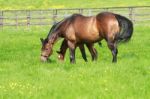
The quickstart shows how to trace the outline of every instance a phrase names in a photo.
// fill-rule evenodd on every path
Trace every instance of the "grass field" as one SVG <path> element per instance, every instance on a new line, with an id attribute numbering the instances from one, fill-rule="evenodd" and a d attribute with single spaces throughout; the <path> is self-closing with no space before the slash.
<path id="1" fill-rule="evenodd" d="M 7 9 L 5 10 L 10 9 L 8 10 L 15 9 L 42 9 L 59 8 L 91 8 L 95 7 L 98 8 L 107 7 L 111 7 L 118 6 L 116 7 L 131 6 L 149 6 L 150 2 L 150 0 L 0 0 L 0 9 Z"/>
<path id="2" fill-rule="evenodd" d="M 57 61 L 57 55 L 55 51 L 59 49 L 60 44 L 62 40 L 59 40 L 55 45 L 54 49 L 54 53 L 51 57 L 51 63 L 41 63 L 39 59 L 40 57 L 40 50 L 41 46 L 39 38 L 46 36 L 49 29 L 49 27 L 34 27 L 29 30 L 25 30 L 24 28 L 20 28 L 16 30 L 12 28 L 4 28 L 4 30 L 0 32 L 1 41 L 0 42 L 0 99 L 25 99 L 29 98 L 40 99 L 150 99 L 150 53 L 149 55 L 150 48 L 150 33 L 150 26 L 144 26 L 135 26 L 134 34 L 132 40 L 125 44 L 120 44 L 119 46 L 118 63 L 114 64 L 111 63 L 112 56 L 106 45 L 105 41 L 103 41 L 103 47 L 100 48 L 97 43 L 95 46 L 97 48 L 99 56 L 97 62 L 92 62 L 89 52 L 86 50 L 89 62 L 84 62 L 78 49 L 76 55 L 76 64 L 73 65 L 69 63 L 69 55 L 68 51 L 64 62 Z"/>
<path id="3" fill-rule="evenodd" d="M 16 27 L 5 27 L 2 31 L 0 27 L 0 99 L 150 99 L 150 34 L 150 25 L 144 25 L 141 23 L 135 26 L 133 37 L 130 42 L 123 44 L 119 44 L 118 62 L 115 64 L 111 63 L 112 57 L 111 53 L 107 47 L 106 42 L 102 41 L 103 46 L 99 47 L 97 43 L 95 46 L 98 51 L 98 60 L 93 62 L 92 63 L 90 54 L 86 48 L 88 62 L 84 62 L 81 56 L 79 49 L 76 50 L 76 64 L 70 64 L 69 59 L 69 54 L 68 51 L 64 62 L 58 61 L 56 51 L 59 49 L 62 39 L 57 42 L 54 47 L 54 52 L 51 58 L 51 62 L 47 63 L 40 63 L 40 52 L 41 46 L 40 37 L 46 37 L 50 27 L 46 26 L 40 27 L 31 27 L 29 30 L 25 27 L 19 27 L 17 30 Z M 139 6 L 147 6 L 150 4 L 150 0 L 112 0 L 48 0 L 0 0 L 0 10 L 13 9 L 37 9 L 60 8 L 91 8 L 95 7 L 98 8 L 102 7 Z"/>

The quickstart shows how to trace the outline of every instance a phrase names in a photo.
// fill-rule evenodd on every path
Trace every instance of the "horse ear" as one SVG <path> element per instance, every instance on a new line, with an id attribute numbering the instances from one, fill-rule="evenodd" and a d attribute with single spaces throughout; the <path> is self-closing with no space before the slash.
<path id="1" fill-rule="evenodd" d="M 42 39 L 41 37 L 40 39 L 43 44 L 44 40 L 43 37 Z"/>

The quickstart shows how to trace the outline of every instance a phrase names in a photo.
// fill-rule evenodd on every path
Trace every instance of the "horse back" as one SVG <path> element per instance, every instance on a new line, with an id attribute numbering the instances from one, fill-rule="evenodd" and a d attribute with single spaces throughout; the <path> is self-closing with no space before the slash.
<path id="1" fill-rule="evenodd" d="M 72 22 L 71 28 L 72 26 L 73 30 L 74 28 L 75 38 L 77 42 L 83 41 L 86 42 L 91 41 L 89 42 L 94 41 L 95 41 L 99 39 L 99 32 L 97 28 L 96 19 L 96 17 L 94 16 L 89 17 L 81 15 L 80 16 L 76 16 Z"/>

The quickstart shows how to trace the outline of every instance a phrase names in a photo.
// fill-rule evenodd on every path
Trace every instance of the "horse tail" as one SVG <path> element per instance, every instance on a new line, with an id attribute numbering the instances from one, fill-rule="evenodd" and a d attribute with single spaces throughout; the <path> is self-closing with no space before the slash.
<path id="1" fill-rule="evenodd" d="M 130 40 L 132 36 L 133 32 L 133 25 L 132 21 L 131 21 L 125 17 L 117 14 L 115 14 L 115 16 L 118 21 L 120 29 L 120 33 L 118 34 L 116 38 L 118 42 L 123 41 L 121 42 L 126 42 Z"/>

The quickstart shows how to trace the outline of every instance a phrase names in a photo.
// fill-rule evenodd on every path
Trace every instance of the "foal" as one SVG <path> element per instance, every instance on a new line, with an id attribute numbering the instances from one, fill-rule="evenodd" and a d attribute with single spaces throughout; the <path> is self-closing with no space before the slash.
<path id="1" fill-rule="evenodd" d="M 64 59 L 66 52 L 66 51 L 68 47 L 67 40 L 64 39 L 61 45 L 60 49 L 61 50 L 56 52 L 59 54 L 58 57 L 59 60 L 64 60 Z M 97 52 L 95 48 L 93 46 L 95 45 L 91 44 L 85 44 L 90 52 L 92 59 L 92 61 L 97 60 Z M 80 44 L 76 46 L 79 46 L 80 50 L 82 54 L 83 59 L 87 62 L 86 54 L 85 51 L 84 44 Z M 101 44 L 100 42 L 99 44 Z"/>

